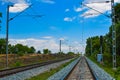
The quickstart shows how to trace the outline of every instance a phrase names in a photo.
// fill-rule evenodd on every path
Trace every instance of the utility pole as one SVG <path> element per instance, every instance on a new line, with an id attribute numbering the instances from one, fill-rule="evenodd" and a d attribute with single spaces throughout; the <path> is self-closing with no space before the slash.
<path id="1" fill-rule="evenodd" d="M 103 42 L 103 36 L 100 36 L 100 54 L 102 55 L 102 59 L 101 62 L 103 62 L 103 48 L 102 50 L 103 46 L 102 48 Z"/>
<path id="2" fill-rule="evenodd" d="M 92 37 L 90 42 L 91 42 L 90 46 L 91 44 L 91 56 L 92 54 Z"/>
<path id="3" fill-rule="evenodd" d="M 8 68 L 8 42 L 9 34 L 8 36 L 9 32 L 9 21 L 13 20 L 15 18 L 25 11 L 26 10 L 32 6 L 33 5 L 31 5 L 23 11 L 18 14 L 15 16 L 9 19 L 9 8 L 14 6 L 12 5 L 7 5 L 7 7 L 6 12 L 7 10 L 6 17 L 6 68 Z"/>
<path id="4" fill-rule="evenodd" d="M 8 68 L 8 39 L 9 27 L 9 9 L 10 5 L 8 5 L 7 8 L 7 14 L 6 18 L 7 16 L 6 23 L 6 68 Z"/>
<path id="5" fill-rule="evenodd" d="M 111 4 L 112 16 L 112 49 L 113 63 L 113 69 L 116 69 L 116 34 L 115 21 L 115 13 L 114 4 L 114 0 L 111 0 Z"/>
<path id="6" fill-rule="evenodd" d="M 71 52 L 71 46 L 69 46 L 69 52 Z"/>
<path id="7" fill-rule="evenodd" d="M 115 13 L 114 4 L 114 0 L 110 0 L 112 1 L 105 1 L 105 3 L 107 3 L 111 2 L 111 13 L 112 13 L 111 17 L 107 15 L 106 15 L 103 13 L 101 13 L 101 12 L 90 7 L 83 4 L 81 4 L 95 11 L 99 12 L 99 13 L 104 15 L 107 17 L 112 19 L 112 55 L 113 59 L 112 57 L 113 61 L 113 69 L 117 70 L 116 69 L 116 34 L 115 21 Z M 101 2 L 94 2 L 97 3 L 103 3 Z"/>
<path id="8" fill-rule="evenodd" d="M 61 41 L 63 40 L 60 40 L 60 44 L 59 49 L 61 54 Z"/>

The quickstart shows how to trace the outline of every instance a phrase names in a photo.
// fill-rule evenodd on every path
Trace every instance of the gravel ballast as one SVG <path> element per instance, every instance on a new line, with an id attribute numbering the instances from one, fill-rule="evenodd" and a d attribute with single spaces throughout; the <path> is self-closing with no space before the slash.
<path id="1" fill-rule="evenodd" d="M 0 78 L 0 80 L 24 80 L 32 77 L 35 76 L 40 75 L 38 74 L 42 73 L 46 71 L 49 71 L 51 69 L 56 68 L 62 64 L 63 64 L 70 61 L 72 59 L 68 59 L 68 60 L 63 61 L 51 64 L 43 66 L 33 69 L 32 69 L 25 71 L 14 74 L 7 76 L 6 76 L 2 78 Z"/>

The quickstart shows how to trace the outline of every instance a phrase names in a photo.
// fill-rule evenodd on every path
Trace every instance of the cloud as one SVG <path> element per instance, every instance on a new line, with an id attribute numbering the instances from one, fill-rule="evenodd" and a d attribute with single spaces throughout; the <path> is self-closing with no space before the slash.
<path id="1" fill-rule="evenodd" d="M 111 3 L 105 3 L 104 4 L 105 0 L 99 0 L 101 1 L 95 0 L 84 0 L 84 2 L 83 3 L 89 7 L 94 8 L 92 9 L 98 10 L 100 13 L 96 12 L 96 11 L 93 10 L 88 8 L 81 16 L 82 17 L 88 18 L 93 17 L 95 17 L 101 15 L 101 14 L 102 13 L 103 13 L 110 12 L 111 10 Z M 114 1 L 119 3 L 120 1 L 120 0 L 116 0 Z M 85 10 L 87 7 L 85 7 L 85 5 L 83 10 Z M 102 3 L 99 3 L 100 2 Z"/>
<path id="2" fill-rule="evenodd" d="M 85 3 L 88 3 L 97 2 L 95 3 L 100 2 L 110 1 L 112 0 L 99 0 L 101 1 L 95 0 L 84 0 Z M 114 2 L 118 2 L 119 4 L 120 0 L 114 0 Z"/>
<path id="3" fill-rule="evenodd" d="M 51 0 L 41 0 L 41 2 L 45 3 L 54 4 L 55 2 Z"/>
<path id="4" fill-rule="evenodd" d="M 69 12 L 70 10 L 71 9 L 66 9 L 65 12 Z"/>
<path id="5" fill-rule="evenodd" d="M 47 39 L 38 39 L 31 38 L 27 39 L 9 39 L 9 43 L 13 45 L 18 44 L 18 43 L 21 44 L 26 45 L 30 47 L 30 46 L 34 46 L 36 50 L 41 50 L 41 51 L 46 48 L 52 51 L 53 52 L 58 52 L 59 48 L 59 44 L 57 44 L 57 42 L 53 39 L 45 40 Z"/>
<path id="6" fill-rule="evenodd" d="M 29 7 L 29 5 L 25 3 L 18 3 L 14 4 L 14 6 L 9 8 L 9 10 L 11 13 L 15 13 L 20 12 L 24 10 Z"/>
<path id="7" fill-rule="evenodd" d="M 64 21 L 69 22 L 71 22 L 77 18 L 75 17 L 71 17 L 73 18 L 67 17 L 66 18 L 65 16 Z"/>
<path id="8" fill-rule="evenodd" d="M 9 43 L 13 45 L 18 44 L 18 43 L 21 44 L 26 45 L 30 47 L 33 46 L 38 52 L 38 50 L 43 51 L 43 49 L 47 49 L 46 48 L 50 50 L 54 53 L 59 52 L 59 41 L 62 40 L 62 44 L 61 47 L 63 48 L 61 48 L 63 52 L 68 52 L 69 50 L 69 48 L 70 44 L 65 43 L 65 38 L 56 39 L 52 37 L 50 37 L 50 39 L 49 36 L 46 36 L 40 39 L 31 38 L 25 39 L 9 39 Z M 80 42 L 75 41 L 71 42 L 74 43 L 70 46 L 72 47 L 71 50 L 71 51 L 75 51 L 76 50 L 80 52 L 84 52 L 85 47 L 84 49 L 83 46 L 78 43 Z M 45 39 L 43 38 L 49 38 L 49 39 Z"/>
<path id="9" fill-rule="evenodd" d="M 24 0 L 2 0 L 3 3 L 10 3 L 8 2 L 13 3 L 24 3 L 26 1 Z"/>
<path id="10" fill-rule="evenodd" d="M 75 12 L 79 12 L 83 10 L 83 8 L 77 7 L 79 8 L 74 7 Z"/>
<path id="11" fill-rule="evenodd" d="M 29 46 L 29 47 L 34 46 L 34 47 L 38 52 L 38 50 L 43 51 L 43 49 L 47 49 L 46 48 L 52 51 L 53 53 L 58 52 L 59 52 L 59 42 L 58 44 L 59 39 L 58 41 L 52 37 L 46 36 L 44 37 L 42 38 L 44 39 L 36 39 L 32 38 L 24 39 L 9 39 L 9 43 L 13 45 L 18 44 L 18 43 L 21 44 Z M 68 46 L 64 44 L 62 44 L 62 51 L 66 51 L 64 52 L 68 51 Z M 47 38 L 47 39 L 46 40 L 46 38 Z"/>
<path id="12" fill-rule="evenodd" d="M 48 39 L 52 39 L 54 37 L 50 36 L 46 36 L 41 38 Z"/>
<path id="13" fill-rule="evenodd" d="M 28 0 L 2 0 L 2 2 L 3 4 L 8 3 L 13 3 L 13 6 L 9 8 L 9 11 L 13 13 L 21 12 L 22 11 L 26 9 L 26 7 L 27 9 L 30 3 L 30 1 Z"/>

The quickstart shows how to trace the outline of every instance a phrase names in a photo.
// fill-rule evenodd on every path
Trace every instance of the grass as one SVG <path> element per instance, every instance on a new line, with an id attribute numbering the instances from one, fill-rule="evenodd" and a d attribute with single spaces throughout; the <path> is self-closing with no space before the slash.
<path id="1" fill-rule="evenodd" d="M 108 64 L 101 65 L 103 64 L 98 63 L 93 57 L 89 57 L 90 59 L 100 67 L 103 69 L 109 74 L 117 80 L 120 80 L 120 68 L 116 69 L 118 70 L 113 70 L 113 68 L 109 66 L 106 65 Z"/>
<path id="2" fill-rule="evenodd" d="M 49 70 L 51 71 L 47 71 L 38 75 L 33 77 L 29 79 L 26 80 L 47 80 L 50 76 L 59 71 L 66 66 L 76 59 L 77 58 L 70 60 L 70 61 L 63 64 L 56 68 L 52 69 Z"/>
<path id="3" fill-rule="evenodd" d="M 24 54 L 22 53 L 18 55 L 16 54 L 8 54 L 8 68 L 12 68 L 22 66 L 30 65 L 31 64 L 40 63 L 45 61 L 54 60 L 65 58 L 67 57 L 65 56 L 67 55 L 60 55 L 46 54 L 26 54 L 22 55 Z M 0 54 L 0 70 L 7 68 L 6 67 L 6 54 Z M 67 56 L 70 57 L 68 54 Z"/>

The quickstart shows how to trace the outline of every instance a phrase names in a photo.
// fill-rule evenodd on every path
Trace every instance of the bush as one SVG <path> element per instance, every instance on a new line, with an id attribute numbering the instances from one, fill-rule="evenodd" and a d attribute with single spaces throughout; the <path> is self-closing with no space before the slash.
<path id="1" fill-rule="evenodd" d="M 22 63 L 19 61 L 17 61 L 14 65 L 14 67 L 17 67 L 22 66 Z"/>
<path id="2" fill-rule="evenodd" d="M 23 56 L 25 54 L 23 52 L 19 52 L 18 55 L 19 56 Z"/>

